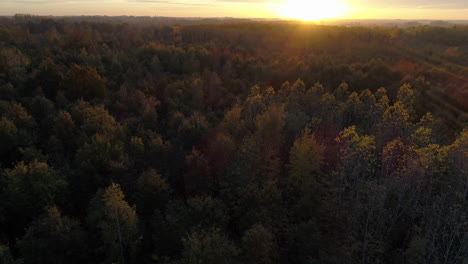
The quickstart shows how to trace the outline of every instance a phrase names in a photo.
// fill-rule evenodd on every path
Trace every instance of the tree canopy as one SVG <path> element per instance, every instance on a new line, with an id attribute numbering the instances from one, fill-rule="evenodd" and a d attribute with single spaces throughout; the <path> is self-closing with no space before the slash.
<path id="1" fill-rule="evenodd" d="M 465 264 L 468 257 L 468 78 L 468 26 L 443 27 L 423 26 L 400 28 L 388 27 L 328 26 L 305 23 L 225 20 L 221 23 L 165 18 L 54 18 L 30 16 L 0 17 L 0 263 L 117 263 L 210 264 L 411 263 L 442 263 Z"/>

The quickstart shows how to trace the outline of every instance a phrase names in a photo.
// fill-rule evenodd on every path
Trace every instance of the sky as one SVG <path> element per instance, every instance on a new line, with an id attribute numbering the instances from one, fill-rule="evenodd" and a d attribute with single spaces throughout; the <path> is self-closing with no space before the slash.
<path id="1" fill-rule="evenodd" d="M 328 12 L 336 18 L 357 19 L 432 19 L 449 20 L 468 19 L 468 0 L 338 0 L 341 7 L 347 8 L 338 15 L 323 7 L 329 0 L 0 0 L 0 15 L 26 14 L 45 15 L 110 15 L 159 16 L 192 17 L 228 17 L 275 18 L 294 17 L 294 12 L 300 12 L 304 17 L 308 10 L 314 9 L 316 13 L 326 14 Z M 282 11 L 288 5 L 292 7 L 287 15 Z M 296 3 L 291 6 L 291 2 Z"/>

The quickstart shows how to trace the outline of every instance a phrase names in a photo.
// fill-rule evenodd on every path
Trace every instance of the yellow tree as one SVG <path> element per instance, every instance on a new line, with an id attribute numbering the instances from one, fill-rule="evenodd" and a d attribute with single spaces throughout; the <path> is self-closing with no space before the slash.
<path id="1" fill-rule="evenodd" d="M 130 206 L 125 200 L 125 196 L 119 185 L 113 183 L 107 188 L 98 192 L 91 202 L 89 210 L 88 221 L 90 227 L 96 231 L 97 241 L 97 245 L 103 245 L 98 249 L 98 253 L 104 255 L 107 263 L 125 263 L 134 256 L 136 243 L 138 238 L 138 221 L 135 208 Z"/>
<path id="2" fill-rule="evenodd" d="M 314 190 L 319 181 L 318 177 L 320 176 L 321 170 L 321 166 L 323 162 L 323 156 L 324 148 L 322 145 L 318 144 L 315 138 L 311 133 L 310 129 L 305 129 L 300 137 L 296 139 L 290 152 L 289 157 L 289 167 L 288 182 L 295 190 L 308 191 Z"/>
<path id="3" fill-rule="evenodd" d="M 400 87 L 398 92 L 397 95 L 398 102 L 400 102 L 405 108 L 408 112 L 412 119 L 415 115 L 415 111 L 414 107 L 416 102 L 416 98 L 415 93 L 410 84 L 405 84 Z"/>
<path id="4" fill-rule="evenodd" d="M 243 119 L 242 121 L 242 114 L 243 108 L 237 103 L 225 113 L 223 121 L 220 123 L 219 128 L 226 133 L 228 133 L 237 139 L 241 137 L 245 131 L 245 123 Z"/>
<path id="5" fill-rule="evenodd" d="M 336 141 L 342 145 L 340 152 L 342 159 L 343 166 L 342 171 L 343 176 L 353 182 L 373 176 L 376 163 L 376 152 L 375 140 L 373 136 L 364 135 L 362 136 L 357 132 L 355 126 L 351 126 L 341 131 Z"/>
<path id="6" fill-rule="evenodd" d="M 410 114 L 404 104 L 400 102 L 397 102 L 393 105 L 388 107 L 383 114 L 382 122 L 379 127 L 379 147 L 381 147 L 390 141 L 398 137 L 403 138 L 407 137 L 411 128 L 410 118 Z"/>

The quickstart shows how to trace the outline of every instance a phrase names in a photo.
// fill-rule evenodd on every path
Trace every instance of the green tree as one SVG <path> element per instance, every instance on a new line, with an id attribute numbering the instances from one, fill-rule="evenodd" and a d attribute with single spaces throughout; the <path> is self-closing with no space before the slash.
<path id="1" fill-rule="evenodd" d="M 198 196 L 188 200 L 186 204 L 179 201 L 171 201 L 168 206 L 166 214 L 166 219 L 173 230 L 177 230 L 180 235 L 193 231 L 200 231 L 212 228 L 223 228 L 227 226 L 229 218 L 226 207 L 223 202 L 210 196 Z"/>
<path id="2" fill-rule="evenodd" d="M 349 96 L 350 94 L 349 90 L 349 86 L 346 82 L 342 82 L 333 92 L 333 93 L 338 101 L 344 102 Z"/>
<path id="3" fill-rule="evenodd" d="M 368 131 L 377 124 L 381 117 L 378 107 L 376 110 L 375 106 L 377 105 L 377 97 L 369 90 L 367 89 L 362 91 L 359 95 L 359 99 L 361 103 L 358 113 L 360 117 L 361 123 L 360 121 L 360 126 L 364 131 Z"/>
<path id="4" fill-rule="evenodd" d="M 75 123 L 72 117 L 69 112 L 65 111 L 60 111 L 55 117 L 53 130 L 57 137 L 63 141 L 68 141 L 73 140 L 76 134 L 76 130 Z"/>
<path id="5" fill-rule="evenodd" d="M 113 138 L 121 138 L 121 126 L 109 112 L 102 105 L 98 106 L 92 106 L 88 103 L 83 101 L 79 101 L 73 108 L 71 113 L 74 121 L 79 128 L 82 134 L 82 140 L 85 140 L 97 134 L 107 134 Z"/>
<path id="6" fill-rule="evenodd" d="M 344 126 L 347 127 L 353 125 L 360 125 L 362 116 L 360 115 L 361 113 L 361 109 L 363 108 L 363 104 L 360 99 L 358 92 L 354 92 L 349 95 L 344 105 L 344 117 L 343 115 Z M 329 113 L 325 113 L 326 116 Z"/>
<path id="7" fill-rule="evenodd" d="M 319 118 L 325 122 L 333 122 L 338 121 L 343 122 L 343 120 L 339 119 L 336 117 L 344 111 L 341 111 L 343 106 L 338 104 L 337 100 L 336 99 L 333 94 L 327 93 L 326 93 L 321 96 L 320 105 L 320 113 Z M 339 116 L 344 119 L 344 115 Z"/>
<path id="8" fill-rule="evenodd" d="M 60 88 L 60 84 L 63 82 L 64 76 L 63 71 L 60 66 L 55 63 L 52 59 L 45 59 L 39 66 L 38 72 L 36 74 L 35 79 L 37 83 L 37 86 L 41 88 L 45 95 L 50 99 L 55 99 L 56 96 Z"/>
<path id="9" fill-rule="evenodd" d="M 210 196 L 201 196 L 192 198 L 187 201 L 188 208 L 187 212 L 188 216 L 188 220 L 191 226 L 197 230 L 201 230 L 208 229 L 212 227 L 217 227 L 222 228 L 226 227 L 228 223 L 229 217 L 227 213 L 227 209 L 223 202 Z"/>
<path id="10" fill-rule="evenodd" d="M 29 114 L 27 110 L 22 104 L 18 103 L 12 102 L 9 107 L 5 117 L 7 117 L 15 123 L 18 127 L 26 130 L 30 130 L 36 127 L 36 123 L 33 117 Z"/>
<path id="11" fill-rule="evenodd" d="M 426 258 L 427 254 L 426 250 L 428 241 L 427 239 L 416 236 L 415 236 L 410 243 L 410 244 L 408 248 L 405 252 L 405 257 L 407 261 L 407 263 L 412 264 L 421 264 L 426 263 Z"/>
<path id="12" fill-rule="evenodd" d="M 72 64 L 64 79 L 62 86 L 66 92 L 67 97 L 74 100 L 82 98 L 82 99 L 89 100 L 103 99 L 106 95 L 106 79 L 101 77 L 95 68 L 88 66 L 81 66 L 76 64 Z"/>
<path id="13" fill-rule="evenodd" d="M 52 134 L 50 136 L 48 144 L 48 151 L 49 151 L 55 154 L 55 160 L 63 160 L 67 158 L 69 159 L 73 158 L 72 154 L 76 151 L 78 140 L 78 133 L 76 125 L 72 117 L 69 112 L 65 111 L 60 111 L 55 115 L 52 126 L 51 130 Z"/>
<path id="14" fill-rule="evenodd" d="M 42 96 L 37 96 L 32 99 L 32 101 L 30 107 L 31 113 L 35 120 L 39 120 L 37 121 L 39 122 L 50 116 L 55 113 L 54 112 L 54 103 L 50 100 Z"/>
<path id="15" fill-rule="evenodd" d="M 129 143 L 127 147 L 130 160 L 134 168 L 136 169 L 144 167 L 145 159 L 145 144 L 142 138 L 136 136 L 132 136 Z"/>
<path id="16" fill-rule="evenodd" d="M 140 220 L 142 233 L 142 245 L 144 253 L 148 252 L 153 253 L 156 247 L 161 248 L 161 246 L 157 243 L 166 243 L 161 240 L 165 238 L 160 234 L 164 232 L 164 223 L 161 218 L 154 219 L 154 215 L 161 216 L 157 213 L 165 209 L 171 192 L 170 187 L 162 177 L 153 169 L 149 169 L 141 174 L 137 181 L 137 190 L 136 194 L 137 212 Z"/>
<path id="17" fill-rule="evenodd" d="M 138 204 L 137 208 L 141 215 L 152 215 L 155 209 L 160 208 L 168 201 L 170 192 L 170 187 L 162 176 L 158 174 L 156 170 L 150 169 L 141 174 L 137 181 L 137 198 Z"/>
<path id="18" fill-rule="evenodd" d="M 97 134 L 92 137 L 90 141 L 85 143 L 82 147 L 79 148 L 76 154 L 76 163 L 83 174 L 87 174 L 88 176 L 95 177 L 94 181 L 100 185 L 107 184 L 112 176 L 117 176 L 119 173 L 128 169 L 128 157 L 124 150 L 122 142 L 113 139 L 107 134 Z"/>
<path id="19" fill-rule="evenodd" d="M 214 181 L 211 175 L 211 168 L 209 163 L 207 159 L 203 153 L 194 148 L 190 154 L 186 158 L 186 165 L 187 169 L 184 175 L 184 189 L 186 193 L 190 195 L 198 193 L 208 193 L 215 189 Z"/>
<path id="20" fill-rule="evenodd" d="M 21 215 L 29 218 L 38 214 L 42 208 L 51 205 L 64 203 L 64 197 L 67 185 L 66 180 L 54 169 L 49 167 L 47 163 L 43 162 L 34 161 L 29 163 L 20 162 L 12 169 L 6 170 L 6 191 L 10 206 L 10 210 L 17 215 Z M 21 221 L 19 219 L 9 218 L 13 221 Z"/>
<path id="21" fill-rule="evenodd" d="M 17 147 L 17 140 L 18 129 L 14 123 L 14 122 L 3 116 L 0 120 L 0 145 L 2 146 L 0 149 L 0 156 L 5 158 L 2 159 L 4 160 L 8 160 L 6 156 L 8 155 L 10 159 L 13 155 L 13 154 Z"/>
<path id="22" fill-rule="evenodd" d="M 256 224 L 249 229 L 245 232 L 242 238 L 242 247 L 243 251 L 244 263 L 265 264 L 269 264 L 276 263 L 278 255 L 277 252 L 278 249 L 276 243 L 274 235 L 267 229 L 260 224 Z"/>
<path id="23" fill-rule="evenodd" d="M 29 57 L 23 54 L 20 50 L 15 47 L 11 48 L 0 48 L 0 72 L 1 72 L 0 76 L 7 80 L 15 82 L 21 81 L 23 79 L 26 72 L 27 68 L 31 61 Z"/>
<path id="24" fill-rule="evenodd" d="M 189 148 L 199 141 L 202 136 L 208 129 L 210 125 L 205 116 L 200 112 L 193 112 L 192 115 L 187 118 L 184 118 L 177 129 L 178 140 L 185 148 Z"/>
<path id="25" fill-rule="evenodd" d="M 219 180 L 225 171 L 226 168 L 231 159 L 236 147 L 234 139 L 227 133 L 219 132 L 212 136 L 212 139 L 207 145 L 204 152 L 205 156 L 209 163 L 211 168 L 211 173 L 215 186 L 219 189 Z"/>
<path id="26" fill-rule="evenodd" d="M 25 264 L 32 263 L 82 263 L 86 261 L 86 246 L 85 235 L 78 222 L 65 216 L 62 216 L 57 207 L 53 206 L 47 209 L 46 213 L 41 216 L 33 222 L 28 228 L 25 235 L 19 242 L 19 247 Z"/>
<path id="27" fill-rule="evenodd" d="M 250 93 L 246 99 L 242 108 L 242 116 L 244 117 L 246 126 L 249 128 L 253 128 L 255 125 L 255 118 L 260 114 L 266 110 L 266 106 L 264 101 L 264 97 L 259 86 L 254 86 L 250 88 Z"/>
<path id="28" fill-rule="evenodd" d="M 449 189 L 448 192 L 455 194 L 460 198 L 467 194 L 468 194 L 468 165 L 466 161 L 468 157 L 468 129 L 464 129 L 459 135 L 452 145 L 450 145 L 447 153 L 448 165 L 449 165 L 448 172 L 450 176 L 445 178 L 446 185 Z M 466 208 L 466 202 L 465 205 Z"/>
<path id="29" fill-rule="evenodd" d="M 0 262 L 6 264 L 14 264 L 16 263 L 11 254 L 9 247 L 4 245 L 0 244 Z"/>
<path id="30" fill-rule="evenodd" d="M 211 229 L 213 230 L 198 232 L 194 232 L 182 239 L 184 249 L 182 255 L 181 263 L 188 264 L 231 264 L 238 263 L 238 258 L 239 250 L 233 242 L 231 242 L 229 238 L 218 229 Z"/>
<path id="31" fill-rule="evenodd" d="M 252 147 L 254 147 L 253 152 L 255 161 L 253 171 L 256 172 L 253 177 L 258 177 L 258 180 L 275 179 L 279 176 L 281 169 L 282 154 L 281 152 L 284 142 L 285 114 L 284 106 L 280 105 L 274 105 L 269 107 L 266 111 L 256 117 L 255 122 L 255 131 L 252 138 L 255 143 Z"/>
<path id="32" fill-rule="evenodd" d="M 239 187 L 231 197 L 229 208 L 232 208 L 232 219 L 237 220 L 235 222 L 237 230 L 247 230 L 256 223 L 260 223 L 274 233 L 279 231 L 287 219 L 287 213 L 284 202 L 282 198 L 282 194 L 277 182 L 273 180 L 266 180 L 261 182 L 250 182 L 245 186 Z"/>
<path id="33" fill-rule="evenodd" d="M 315 220 L 310 220 L 297 224 L 292 224 L 288 226 L 287 239 L 287 243 L 288 247 L 286 248 L 288 257 L 291 263 L 296 263 L 301 264 L 312 263 L 316 259 L 320 252 L 320 248 L 325 242 L 321 237 L 319 228 Z M 338 251 L 339 249 L 335 246 L 334 250 L 330 257 L 336 257 L 339 253 Z"/>

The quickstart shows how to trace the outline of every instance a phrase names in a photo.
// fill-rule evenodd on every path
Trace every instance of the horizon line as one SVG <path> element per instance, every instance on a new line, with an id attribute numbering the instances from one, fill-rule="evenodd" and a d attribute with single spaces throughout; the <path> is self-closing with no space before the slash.
<path id="1" fill-rule="evenodd" d="M 115 17 L 144 18 L 165 18 L 188 19 L 235 19 L 246 20 L 251 19 L 268 20 L 291 21 L 299 21 L 308 22 L 300 19 L 283 18 L 279 17 L 244 17 L 222 16 L 163 16 L 153 15 L 155 16 L 147 15 L 40 15 L 24 13 L 18 13 L 12 15 L 0 14 L 0 17 L 30 16 L 33 17 L 55 17 L 59 18 L 76 17 L 102 17 L 111 18 Z M 435 21 L 439 22 L 456 21 L 468 21 L 468 19 L 451 19 L 425 18 L 421 19 L 415 18 L 330 18 L 314 21 L 309 21 L 309 22 L 332 21 L 348 21 L 352 20 L 357 21 L 370 21 L 368 20 L 377 21 L 429 21 L 433 22 Z"/>

